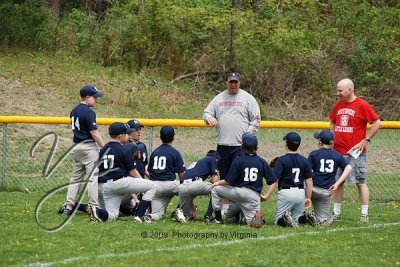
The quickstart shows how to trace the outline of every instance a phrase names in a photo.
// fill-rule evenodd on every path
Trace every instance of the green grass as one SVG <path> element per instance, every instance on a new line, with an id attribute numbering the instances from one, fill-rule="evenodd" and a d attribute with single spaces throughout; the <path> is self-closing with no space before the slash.
<path id="1" fill-rule="evenodd" d="M 179 224 L 168 219 L 150 224 L 141 224 L 133 223 L 130 217 L 123 217 L 124 221 L 100 223 L 89 222 L 85 214 L 79 213 L 60 231 L 52 233 L 46 232 L 35 223 L 34 216 L 35 205 L 42 195 L 38 193 L 0 192 L 0 226 L 2 230 L 1 246 L 2 266 L 25 265 L 37 266 L 41 263 L 58 266 L 167 266 L 266 266 L 396 266 L 400 265 L 400 220 L 398 203 L 370 204 L 370 222 L 362 225 L 356 221 L 359 213 L 358 204 L 344 203 L 342 221 L 336 222 L 330 228 L 303 226 L 298 229 L 275 227 L 272 222 L 275 205 L 274 199 L 263 204 L 263 212 L 268 224 L 259 229 L 252 229 L 247 226 L 229 225 L 207 225 L 200 221 L 187 224 Z M 59 192 L 51 197 L 43 205 L 38 217 L 41 223 L 47 227 L 51 227 L 61 223 L 64 218 L 55 213 L 65 197 L 65 192 Z M 203 216 L 207 202 L 207 198 L 198 198 L 196 202 L 199 207 L 199 217 Z M 167 214 L 171 213 L 176 204 L 175 198 L 169 208 Z M 208 234 L 208 238 L 201 237 Z"/>

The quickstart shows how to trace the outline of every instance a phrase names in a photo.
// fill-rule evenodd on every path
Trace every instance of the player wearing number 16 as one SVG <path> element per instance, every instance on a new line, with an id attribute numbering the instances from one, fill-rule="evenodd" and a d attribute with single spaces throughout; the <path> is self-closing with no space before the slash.
<path id="1" fill-rule="evenodd" d="M 272 194 L 276 186 L 277 180 L 272 170 L 268 164 L 264 159 L 257 155 L 258 143 L 256 136 L 252 133 L 244 133 L 242 137 L 242 146 L 243 156 L 234 159 L 225 179 L 214 183 L 212 191 L 212 203 L 215 213 L 217 222 L 221 220 L 222 198 L 228 199 L 232 201 L 228 209 L 225 214 L 225 223 L 236 223 L 238 216 L 242 210 L 247 224 L 251 224 L 252 219 L 255 217 L 257 211 L 260 211 L 260 205 L 261 199 L 260 195 L 263 187 L 263 177 L 269 186 L 266 193 L 263 197 L 263 200 L 267 200 Z"/>
<path id="2" fill-rule="evenodd" d="M 81 102 L 72 110 L 70 114 L 74 145 L 73 152 L 73 172 L 70 179 L 70 183 L 68 189 L 66 202 L 59 211 L 60 214 L 71 215 L 76 204 L 77 195 L 82 181 L 88 181 L 87 185 L 89 198 L 89 205 L 96 207 L 98 206 L 98 189 L 97 166 L 99 155 L 99 148 L 104 146 L 103 140 L 97 128 L 96 121 L 96 114 L 90 107 L 94 107 L 99 97 L 103 96 L 103 93 L 99 92 L 95 86 L 87 85 L 80 90 Z"/>

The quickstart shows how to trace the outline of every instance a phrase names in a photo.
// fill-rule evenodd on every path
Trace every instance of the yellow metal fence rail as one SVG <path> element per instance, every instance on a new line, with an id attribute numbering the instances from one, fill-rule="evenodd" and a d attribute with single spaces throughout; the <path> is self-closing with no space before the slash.
<path id="1" fill-rule="evenodd" d="M 72 170 L 72 159 L 68 152 L 72 144 L 71 138 L 70 121 L 67 117 L 0 116 L 0 120 L 2 135 L 2 147 L 1 156 L 2 170 L 0 184 L 3 190 L 48 191 L 62 184 L 68 183 L 70 174 Z M 400 147 L 397 143 L 399 134 L 400 122 L 394 121 L 383 121 L 381 129 L 374 138 L 369 146 L 369 151 L 367 155 L 367 180 L 369 185 L 371 201 L 379 202 L 400 201 Z M 160 144 L 159 135 L 160 126 L 169 125 L 176 127 L 176 137 L 173 145 L 180 151 L 187 165 L 203 157 L 208 150 L 215 149 L 215 129 L 209 127 L 201 120 L 165 119 L 139 119 L 145 127 L 142 131 L 142 141 L 146 143 L 150 151 Z M 289 131 L 297 131 L 302 137 L 302 142 L 299 152 L 305 156 L 318 147 L 313 135 L 316 130 L 329 128 L 329 122 L 293 121 L 262 121 L 260 130 L 257 134 L 259 141 L 259 154 L 268 161 L 285 153 L 282 137 Z M 117 121 L 126 122 L 131 118 L 98 118 L 99 129 L 104 139 L 108 140 L 107 129 L 109 124 Z M 355 186 L 346 186 L 346 200 L 357 201 L 357 194 Z M 33 158 L 30 152 L 34 144 L 43 136 L 47 136 L 37 145 Z M 56 140 L 57 145 L 54 150 L 51 149 Z M 44 168 L 52 155 L 52 161 Z M 65 158 L 61 162 L 57 162 L 60 158 Z"/>

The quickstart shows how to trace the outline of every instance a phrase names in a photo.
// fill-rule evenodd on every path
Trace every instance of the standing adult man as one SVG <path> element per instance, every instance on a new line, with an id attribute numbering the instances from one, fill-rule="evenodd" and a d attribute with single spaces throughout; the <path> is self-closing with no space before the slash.
<path id="1" fill-rule="evenodd" d="M 220 153 L 221 159 L 218 164 L 221 180 L 225 179 L 233 160 L 238 157 L 241 153 L 242 135 L 246 132 L 255 133 L 258 131 L 261 118 L 259 105 L 253 96 L 240 88 L 240 72 L 235 68 L 231 68 L 226 75 L 226 87 L 228 88 L 216 96 L 209 104 L 204 111 L 203 116 L 205 123 L 216 128 L 217 134 L 217 151 Z"/>
<path id="2" fill-rule="evenodd" d="M 355 95 L 353 81 L 347 78 L 338 82 L 336 89 L 337 95 L 339 98 L 332 110 L 330 116 L 330 125 L 331 130 L 334 134 L 334 150 L 344 155 L 353 168 L 348 180 L 349 183 L 356 183 L 359 195 L 359 200 L 361 207 L 361 214 L 359 218 L 359 222 L 368 222 L 368 211 L 369 191 L 366 182 L 366 158 L 367 146 L 380 127 L 381 123 L 379 117 L 369 103 Z M 341 204 L 344 192 L 343 184 L 338 187 L 334 195 L 334 219 L 341 219 Z M 349 152 L 352 148 L 362 153 L 358 157 L 349 155 Z M 367 133 L 367 123 L 372 124 L 370 129 Z M 342 171 L 338 171 L 337 177 L 340 177 Z"/>
<path id="3" fill-rule="evenodd" d="M 98 97 L 102 97 L 103 93 L 99 92 L 95 86 L 87 85 L 80 90 L 81 101 L 70 113 L 72 131 L 73 133 L 73 141 L 75 146 L 73 149 L 73 158 L 74 162 L 73 167 L 73 172 L 71 176 L 67 194 L 66 202 L 59 211 L 60 214 L 71 215 L 75 207 L 77 194 L 82 181 L 88 181 L 89 206 L 98 207 L 98 172 L 97 165 L 99 157 L 99 148 L 104 146 L 103 140 L 97 128 L 96 121 L 96 113 L 90 108 L 95 106 Z"/>

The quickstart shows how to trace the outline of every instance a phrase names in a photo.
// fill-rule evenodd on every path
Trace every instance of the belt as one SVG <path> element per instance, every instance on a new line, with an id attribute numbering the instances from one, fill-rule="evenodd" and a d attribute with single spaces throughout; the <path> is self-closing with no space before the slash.
<path id="1" fill-rule="evenodd" d="M 116 181 L 125 177 L 126 176 L 120 176 L 122 177 L 112 178 L 107 180 L 103 183 L 107 183 L 112 181 Z"/>
<path id="2" fill-rule="evenodd" d="M 304 186 L 302 185 L 297 185 L 299 186 L 291 187 L 287 186 L 279 187 L 279 190 L 286 189 L 304 189 Z"/>
<path id="3" fill-rule="evenodd" d="M 200 177 L 193 177 L 195 178 L 186 179 L 182 181 L 180 181 L 180 184 L 187 184 L 191 183 L 195 181 L 202 180 L 202 178 Z"/>

